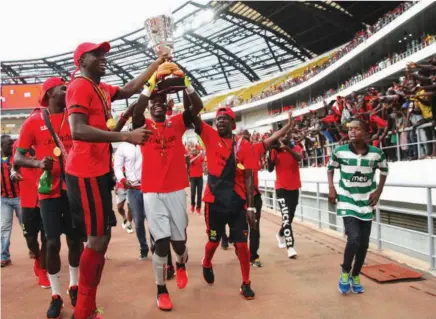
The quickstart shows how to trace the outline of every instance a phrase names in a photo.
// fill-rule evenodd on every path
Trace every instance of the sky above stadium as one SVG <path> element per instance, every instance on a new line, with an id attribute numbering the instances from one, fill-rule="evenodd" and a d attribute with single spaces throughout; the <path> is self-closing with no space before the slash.
<path id="1" fill-rule="evenodd" d="M 1 40 L 0 61 L 38 58 L 73 51 L 80 42 L 98 42 L 109 40 L 143 27 L 145 19 L 150 16 L 172 11 L 182 5 L 187 0 L 114 0 L 110 1 L 94 0 L 71 0 L 67 1 L 51 0 L 16 0 L 14 1 L 2 1 L 2 13 L 0 19 Z M 207 0 L 195 0 L 200 3 L 207 3 Z"/>

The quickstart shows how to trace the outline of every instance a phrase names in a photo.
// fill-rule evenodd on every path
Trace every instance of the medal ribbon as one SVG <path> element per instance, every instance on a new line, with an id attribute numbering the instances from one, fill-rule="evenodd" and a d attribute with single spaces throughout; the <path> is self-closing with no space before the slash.
<path id="1" fill-rule="evenodd" d="M 97 84 L 87 77 L 83 76 L 80 76 L 83 78 L 87 80 L 92 84 L 94 89 L 102 103 L 103 109 L 105 114 L 106 120 L 113 119 L 112 114 L 110 111 L 110 107 L 107 101 L 106 95 L 101 88 Z"/>
<path id="2" fill-rule="evenodd" d="M 61 123 L 57 133 L 56 133 L 53 128 L 54 135 L 53 140 L 55 143 L 55 145 L 58 144 L 65 162 L 67 158 L 67 153 L 65 148 L 62 142 L 59 137 L 59 135 L 61 131 L 65 121 L 65 116 L 66 112 L 64 109 L 63 113 Z M 43 113 L 44 112 L 41 112 L 41 117 L 43 120 L 44 122 Z M 53 127 L 53 124 L 49 117 L 49 121 L 52 127 Z M 50 116 L 50 111 L 47 109 L 46 110 Z M 54 149 L 58 148 L 57 147 L 56 145 Z"/>

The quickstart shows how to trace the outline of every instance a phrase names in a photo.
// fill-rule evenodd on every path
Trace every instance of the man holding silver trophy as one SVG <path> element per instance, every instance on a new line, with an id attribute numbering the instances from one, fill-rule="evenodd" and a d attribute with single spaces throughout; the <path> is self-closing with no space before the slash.
<path id="1" fill-rule="evenodd" d="M 179 289 L 185 288 L 188 282 L 186 263 L 188 259 L 188 253 L 186 245 L 186 231 L 188 223 L 185 188 L 189 186 L 184 157 L 185 150 L 182 137 L 195 116 L 203 109 L 203 104 L 200 98 L 190 84 L 188 79 L 175 63 L 171 62 L 173 45 L 172 32 L 172 19 L 167 15 L 147 19 L 145 27 L 150 41 L 156 54 L 166 58 L 166 62 L 162 64 L 147 82 L 135 107 L 133 114 L 132 123 L 134 128 L 141 127 L 151 130 L 152 134 L 142 146 L 143 163 L 142 168 L 141 189 L 150 232 L 154 246 L 152 259 L 157 287 L 157 305 L 161 310 L 170 311 L 173 307 L 166 285 L 167 258 L 170 252 L 171 244 L 176 254 L 176 281 Z M 184 112 L 168 118 L 166 116 L 168 108 L 167 95 L 183 90 L 184 100 L 186 105 Z M 145 118 L 144 111 L 149 106 L 151 119 Z"/>

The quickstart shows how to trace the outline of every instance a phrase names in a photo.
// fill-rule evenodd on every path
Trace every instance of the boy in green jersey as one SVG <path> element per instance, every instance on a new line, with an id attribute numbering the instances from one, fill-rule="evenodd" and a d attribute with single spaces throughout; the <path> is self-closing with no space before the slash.
<path id="1" fill-rule="evenodd" d="M 369 244 L 374 209 L 380 197 L 387 177 L 388 167 L 383 151 L 365 143 L 368 134 L 366 122 L 354 120 L 350 122 L 348 132 L 350 143 L 336 148 L 331 156 L 328 166 L 329 193 L 328 198 L 331 203 L 337 203 L 337 214 L 343 218 L 347 241 L 339 284 L 339 292 L 346 294 L 351 290 L 355 293 L 363 293 L 364 289 L 360 282 L 360 272 L 364 262 Z M 337 192 L 333 182 L 334 169 L 340 169 L 339 187 Z M 380 172 L 380 181 L 377 187 L 375 179 L 375 172 L 378 168 Z M 352 268 L 353 258 L 355 262 Z"/>

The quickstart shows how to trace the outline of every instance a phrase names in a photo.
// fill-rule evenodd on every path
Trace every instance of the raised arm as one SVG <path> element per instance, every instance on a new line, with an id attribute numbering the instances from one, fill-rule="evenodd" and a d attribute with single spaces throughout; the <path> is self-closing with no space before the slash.
<path id="1" fill-rule="evenodd" d="M 266 150 L 270 149 L 273 143 L 280 138 L 285 135 L 290 131 L 293 129 L 294 124 L 294 120 L 292 116 L 292 112 L 288 112 L 288 121 L 280 130 L 275 132 L 269 137 L 263 141 Z"/>
<path id="2" fill-rule="evenodd" d="M 123 128 L 128 120 L 132 117 L 133 113 L 135 107 L 137 102 L 136 101 L 132 103 L 131 104 L 124 113 L 121 114 L 120 118 L 117 123 L 115 129 L 112 131 L 116 132 L 120 132 Z"/>
<path id="3" fill-rule="evenodd" d="M 194 89 L 191 85 L 188 78 L 186 76 L 185 78 L 185 84 L 187 88 L 184 92 L 184 96 L 186 94 L 188 99 L 190 103 L 190 107 L 189 107 L 191 114 L 193 118 L 197 116 L 203 108 L 203 103 L 201 99 Z M 185 102 L 185 97 L 184 100 Z"/>
<path id="4" fill-rule="evenodd" d="M 269 172 L 272 172 L 274 170 L 276 162 L 276 155 L 277 155 L 275 150 L 270 150 L 267 159 L 267 168 Z"/>
<path id="5" fill-rule="evenodd" d="M 151 64 L 147 69 L 138 76 L 130 81 L 123 87 L 122 87 L 114 97 L 115 100 L 126 99 L 137 93 L 142 89 L 144 85 L 151 77 L 157 70 L 160 65 L 165 62 L 165 57 L 159 57 L 156 61 Z"/>

